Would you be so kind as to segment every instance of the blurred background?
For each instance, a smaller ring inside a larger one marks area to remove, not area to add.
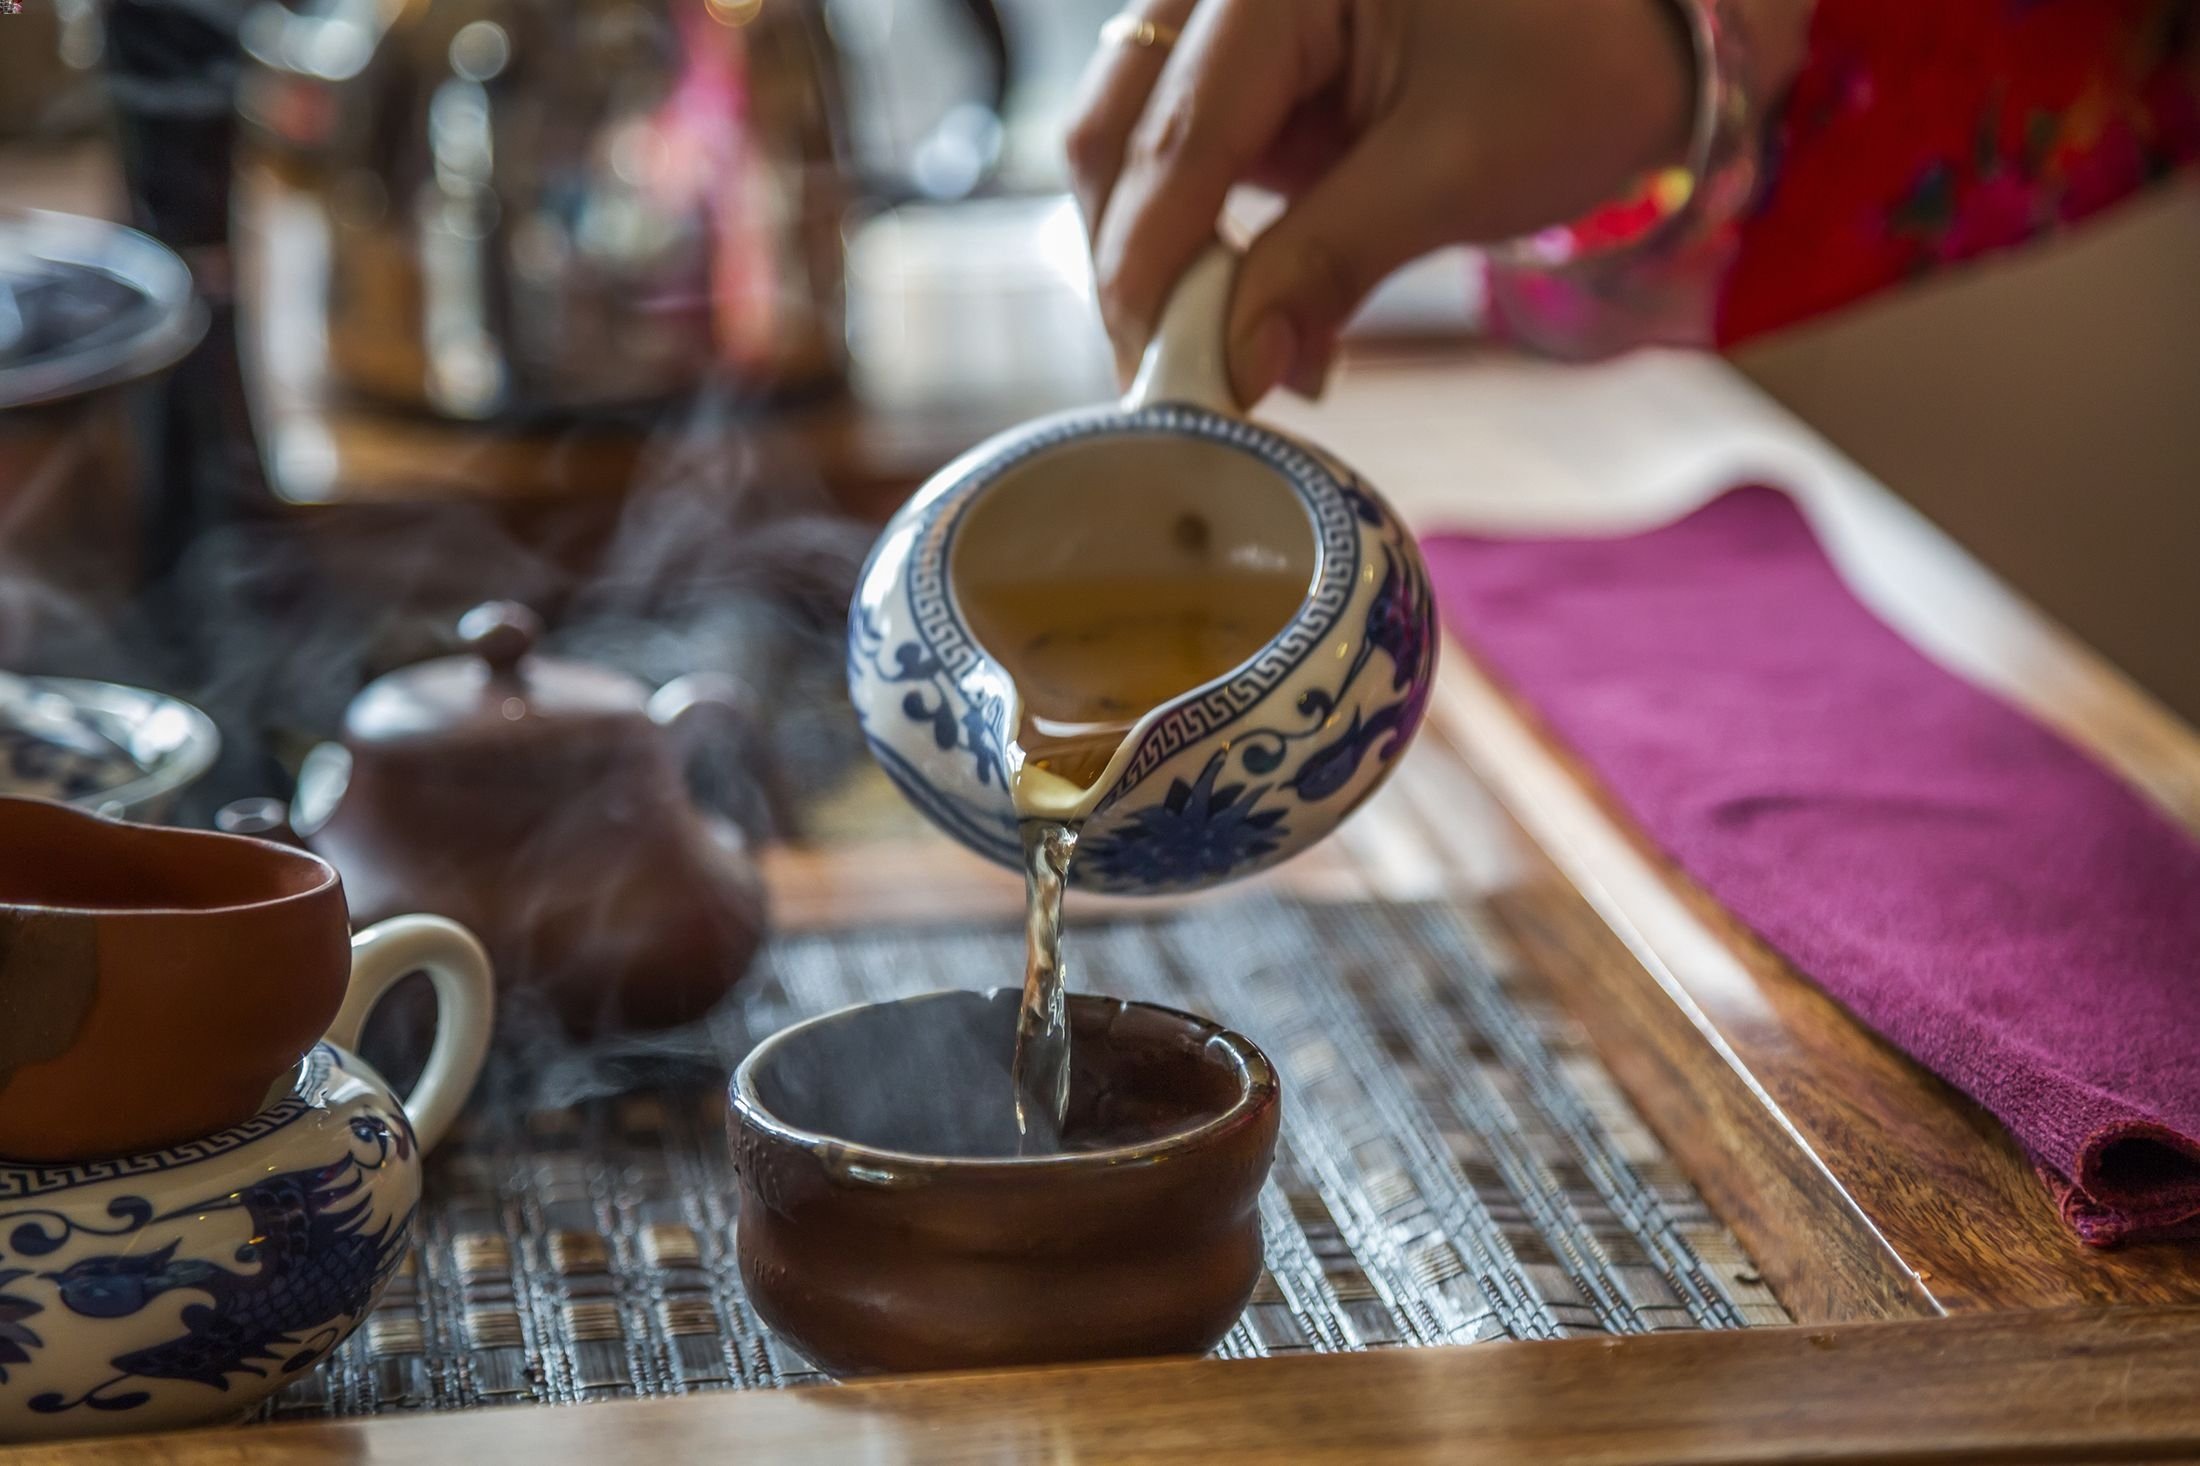
[[[548,650],[614,665],[651,684],[699,670],[732,680],[753,728],[750,814],[770,804],[781,837],[906,818],[868,771],[840,694],[840,626],[873,527],[933,470],[987,434],[1035,414],[1114,395],[1079,222],[1066,193],[1058,138],[1108,5],[1101,0],[574,0],[33,0],[0,34],[0,210],[62,210],[70,224],[13,212],[0,243],[14,322],[0,342],[0,668],[162,687],[206,709],[225,733],[220,765],[185,795],[180,817],[200,822],[241,796],[287,797],[304,756],[372,677],[457,647],[456,621],[472,604],[515,600],[546,619]],[[1469,273],[1457,260],[1407,274],[1369,314],[1378,329],[1457,337],[1469,320]],[[134,225],[189,266],[179,282],[100,221]]]
[[[287,797],[299,763],[371,677],[455,647],[457,618],[480,601],[517,600],[544,617],[550,649],[618,666],[650,684],[705,670],[739,687],[756,737],[749,816],[782,836],[903,817],[867,776],[839,693],[841,615],[873,526],[935,468],[992,430],[1115,390],[1058,148],[1063,120],[1111,0],[29,0],[0,23],[0,207],[79,215],[69,230],[11,212],[0,260],[0,667],[160,686],[206,707],[226,733],[221,763],[185,802],[196,819],[243,795]],[[1747,348],[1736,365],[2188,717],[2200,717],[2200,576],[2200,376],[2188,364],[2200,323],[2200,200],[2173,187],[2094,230]],[[1449,254],[1406,270],[1362,314],[1344,369],[1400,356],[1503,356],[1476,340],[1476,273]],[[186,288],[88,221],[140,228],[190,267]]]

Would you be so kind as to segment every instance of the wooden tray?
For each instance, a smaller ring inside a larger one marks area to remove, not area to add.
[[[296,1425],[21,1451],[25,1462],[523,1461],[538,1466],[620,1459],[984,1461],[1315,1460],[2193,1459],[2200,1456],[2200,1252],[2171,1246],[2092,1254],[2060,1227],[2045,1191],[1991,1120],[1868,1034],[1698,894],[1615,816],[1607,800],[1460,649],[1448,646],[1435,725],[1379,802],[1274,882],[1301,900],[1445,901],[1503,963],[1517,958],[1563,995],[1632,1102],[1751,1256],[1799,1326],[1220,1361],[1166,1362],[526,1411],[469,1411],[412,1420]],[[2200,832],[2200,740],[1980,570],[1936,532],[1711,362],[1655,355],[1568,376],[1478,362],[1349,372],[1322,410],[1292,410],[1299,425],[1380,482],[1417,523],[1522,521],[1524,506],[1604,526],[1665,516],[1740,476],[1771,473],[1796,490],[1860,594],[1921,645],[2063,729]],[[1014,912],[1014,884],[935,842],[784,852],[771,860],[782,921],[805,929]]]

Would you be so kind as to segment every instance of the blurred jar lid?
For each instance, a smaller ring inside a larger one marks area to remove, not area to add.
[[[151,374],[172,365],[196,344],[207,326],[207,310],[193,295],[190,272],[179,256],[143,233],[100,220],[44,211],[0,210],[0,410],[53,402]]]
[[[1064,196],[906,205],[861,223],[849,235],[847,265],[847,325],[856,395],[868,408],[891,413],[982,407],[990,412],[1043,412],[1114,397],[1114,363],[1093,297],[1090,265],[1075,205]]]

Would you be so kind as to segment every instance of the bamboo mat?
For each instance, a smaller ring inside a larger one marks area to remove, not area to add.
[[[1221,1018],[1265,1047],[1284,1078],[1284,1124],[1274,1172],[1262,1201],[1268,1268],[1244,1317],[1216,1352],[1231,1357],[1786,1323],[1786,1316],[1734,1241],[1630,1109],[1584,1039],[1530,969],[1511,963],[1456,907],[1434,904],[1303,904],[1261,893],[1194,904],[1164,916],[1073,927],[1067,956],[1074,988],[1159,1000]],[[762,1327],[744,1300],[733,1255],[736,1195],[726,1151],[721,1076],[750,1041],[795,1018],[853,1002],[949,986],[986,987],[1021,971],[1020,929],[924,926],[784,937],[713,1021],[686,1033],[505,1067],[488,1078],[474,1114],[431,1160],[412,1260],[364,1327],[326,1365],[270,1401],[260,1417],[286,1419],[791,1385],[820,1378]]]

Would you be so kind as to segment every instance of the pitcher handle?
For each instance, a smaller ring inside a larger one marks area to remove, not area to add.
[[[345,1000],[326,1038],[345,1049],[355,1049],[369,1014],[391,987],[414,971],[426,971],[434,987],[438,1006],[436,1029],[430,1053],[418,1083],[401,1099],[423,1152],[433,1148],[449,1129],[479,1075],[488,1050],[493,1019],[493,981],[491,963],[479,942],[459,924],[436,916],[412,915],[390,918],[352,937],[352,968]]]
[[[1178,280],[1166,304],[1122,407],[1133,411],[1158,402],[1182,402],[1233,416],[1239,413],[1229,376],[1227,349],[1228,312],[1240,257],[1239,251],[1218,240],[1210,243]]]

